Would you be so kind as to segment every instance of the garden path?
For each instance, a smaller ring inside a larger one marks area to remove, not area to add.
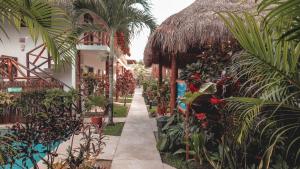
[[[115,154],[113,160],[111,169],[164,169],[164,166],[161,160],[160,155],[156,147],[156,142],[155,137],[153,131],[153,122],[149,119],[148,112],[144,100],[142,96],[142,89],[136,89],[126,122]]]

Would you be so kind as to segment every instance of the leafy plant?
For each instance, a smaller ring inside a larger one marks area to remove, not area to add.
[[[234,113],[238,123],[238,131],[236,135],[239,143],[243,142],[252,128],[260,129],[262,139],[268,139],[269,143],[266,149],[263,160],[261,162],[260,168],[269,168],[273,152],[278,148],[278,143],[284,141],[288,146],[286,153],[293,157],[294,161],[290,160],[291,164],[296,165],[299,158],[299,149],[297,148],[291,151],[290,147],[296,147],[299,143],[299,134],[299,113],[300,111],[298,102],[299,96],[299,67],[300,45],[293,41],[276,41],[281,37],[281,32],[278,32],[280,25],[277,25],[270,30],[268,25],[263,25],[267,28],[262,30],[259,20],[255,19],[252,15],[245,13],[241,16],[237,14],[228,13],[219,14],[229,29],[244,49],[238,56],[232,67],[238,79],[245,79],[241,88],[245,97],[232,98],[228,99],[228,107],[230,111]]]
[[[96,126],[87,125],[86,127],[85,125],[80,133],[81,137],[82,135],[81,142],[81,143],[79,147],[74,147],[74,141],[72,141],[72,143],[69,148],[68,151],[68,156],[64,162],[64,166],[68,166],[68,168],[77,169],[79,169],[83,167],[86,163],[94,158],[96,158],[101,152],[105,144],[103,140],[104,140],[103,129]],[[73,133],[72,140],[73,140],[75,136]],[[94,166],[90,166],[91,168]]]
[[[85,109],[86,111],[90,111],[94,106],[99,107],[101,107],[104,111],[107,105],[107,101],[106,97],[102,95],[101,96],[97,96],[91,95],[90,96],[89,95],[85,101]]]
[[[6,106],[12,104],[13,102],[13,96],[10,94],[2,92],[0,92],[0,106],[3,107],[1,106]]]
[[[179,115],[172,115],[168,120],[167,124],[163,127],[162,132],[163,133],[158,143],[158,148],[160,151],[167,152],[174,152],[184,146],[183,142],[184,134],[184,125]]]

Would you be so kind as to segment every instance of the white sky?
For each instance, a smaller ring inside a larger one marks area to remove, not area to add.
[[[195,1],[193,0],[152,0],[152,13],[157,20],[158,25],[159,25],[166,19],[170,16],[180,11],[188,6]],[[142,60],[143,58],[143,54],[145,46],[146,45],[150,30],[144,29],[140,34],[136,35],[136,37],[132,40],[131,49],[130,47],[131,54],[131,58],[138,60]]]

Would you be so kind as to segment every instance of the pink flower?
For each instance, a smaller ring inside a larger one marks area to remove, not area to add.
[[[220,99],[217,98],[213,96],[210,100],[210,103],[214,105],[218,105],[224,102],[224,100]]]
[[[205,113],[199,113],[195,115],[198,120],[205,120],[207,118]]]

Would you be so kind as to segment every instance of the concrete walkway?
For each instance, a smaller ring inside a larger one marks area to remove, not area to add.
[[[150,120],[144,100],[142,96],[142,89],[136,89],[135,93],[123,131],[115,154],[113,160],[111,169],[164,169],[164,166],[162,162],[158,151],[156,148],[156,142],[153,131],[153,122]]]

